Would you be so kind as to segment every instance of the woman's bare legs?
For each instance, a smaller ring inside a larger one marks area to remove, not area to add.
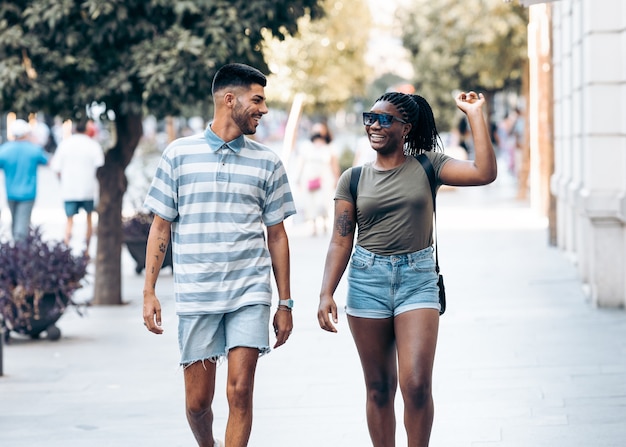
[[[395,317],[395,332],[398,355],[399,381],[404,404],[404,423],[407,434],[409,447],[428,447],[434,415],[434,405],[432,397],[432,375],[438,332],[439,320],[438,310],[428,309],[420,309],[403,313]]]
[[[432,396],[432,374],[438,331],[439,317],[437,309],[421,309],[403,313],[392,319],[369,319],[348,316],[348,319],[361,361],[364,374],[367,394],[366,411],[369,431],[374,447],[395,447],[395,431],[396,425],[394,409],[395,392],[399,378],[404,404],[404,421],[409,447],[428,447],[434,414],[434,406]]]
[[[366,400],[366,413],[370,437],[374,447],[395,447],[395,433],[396,425],[394,405],[397,382],[396,350],[393,318],[375,319],[353,317],[349,316],[348,321],[360,358],[364,374],[367,395]]]

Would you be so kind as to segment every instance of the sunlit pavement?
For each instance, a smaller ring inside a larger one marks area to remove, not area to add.
[[[442,318],[434,378],[435,417],[431,447],[623,447],[626,431],[626,313],[622,310],[598,310],[585,297],[576,269],[559,250],[548,246],[546,222],[532,213],[525,202],[516,201],[513,181],[503,174],[496,184],[481,188],[445,190],[439,193],[438,209],[440,265],[446,279],[448,310]],[[185,419],[182,375],[177,363],[176,321],[171,298],[172,280],[170,268],[162,270],[158,286],[164,309],[165,335],[155,337],[144,329],[141,316],[142,275],[135,275],[133,259],[123,250],[123,306],[91,307],[82,318],[69,308],[58,323],[63,335],[60,341],[14,339],[4,350],[4,377],[0,378],[0,445],[4,447],[60,446],[195,446]],[[369,442],[364,411],[364,392],[360,366],[342,310],[337,335],[320,331],[316,318],[318,295],[328,238],[307,236],[305,227],[295,222],[290,225],[295,331],[287,344],[259,360],[251,447],[368,446]],[[51,176],[44,175],[45,191],[38,199],[34,217],[50,237],[62,238],[64,218]],[[218,369],[218,389],[215,399],[215,431],[222,438],[226,422],[225,364]],[[406,445],[399,392],[397,446]],[[346,284],[342,281],[335,297],[343,308]],[[79,298],[89,299],[90,285],[79,292]],[[3,209],[0,221],[5,231],[9,218]]]

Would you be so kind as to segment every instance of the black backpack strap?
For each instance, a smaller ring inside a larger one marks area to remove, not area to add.
[[[439,298],[440,306],[440,316],[445,312],[446,308],[445,288],[444,286],[443,277],[440,273],[438,261],[437,225],[436,220],[436,179],[433,165],[428,157],[423,152],[416,157],[424,169],[428,177],[431,190],[433,205],[434,229],[435,258],[436,266],[436,271],[438,275]]]
[[[357,189],[361,174],[362,166],[357,166],[352,168],[351,172],[350,185],[350,192],[353,199],[355,208],[356,208]]]
[[[430,160],[423,152],[416,156],[416,159],[420,162],[426,173],[429,181],[432,196],[434,219],[434,234],[435,250],[436,270],[439,274],[438,255],[437,232],[436,219],[436,181],[434,168]]]
[[[436,213],[436,180],[434,168],[430,160],[424,153],[420,153],[420,154],[416,156],[417,160],[420,162],[426,173],[429,181],[433,203],[433,209]]]

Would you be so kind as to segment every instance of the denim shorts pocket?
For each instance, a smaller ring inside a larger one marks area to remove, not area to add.
[[[350,264],[351,268],[353,268],[361,270],[365,270],[369,268],[370,264],[370,262],[366,259],[364,259],[360,257],[352,257]]]

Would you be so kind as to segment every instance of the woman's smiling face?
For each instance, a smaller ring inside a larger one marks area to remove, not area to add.
[[[397,150],[403,150],[405,129],[406,124],[394,119],[389,127],[383,128],[378,121],[366,127],[366,132],[372,148],[379,153],[384,154],[392,153]],[[391,115],[403,120],[403,118],[394,105],[386,101],[379,101],[369,110],[374,113]]]

